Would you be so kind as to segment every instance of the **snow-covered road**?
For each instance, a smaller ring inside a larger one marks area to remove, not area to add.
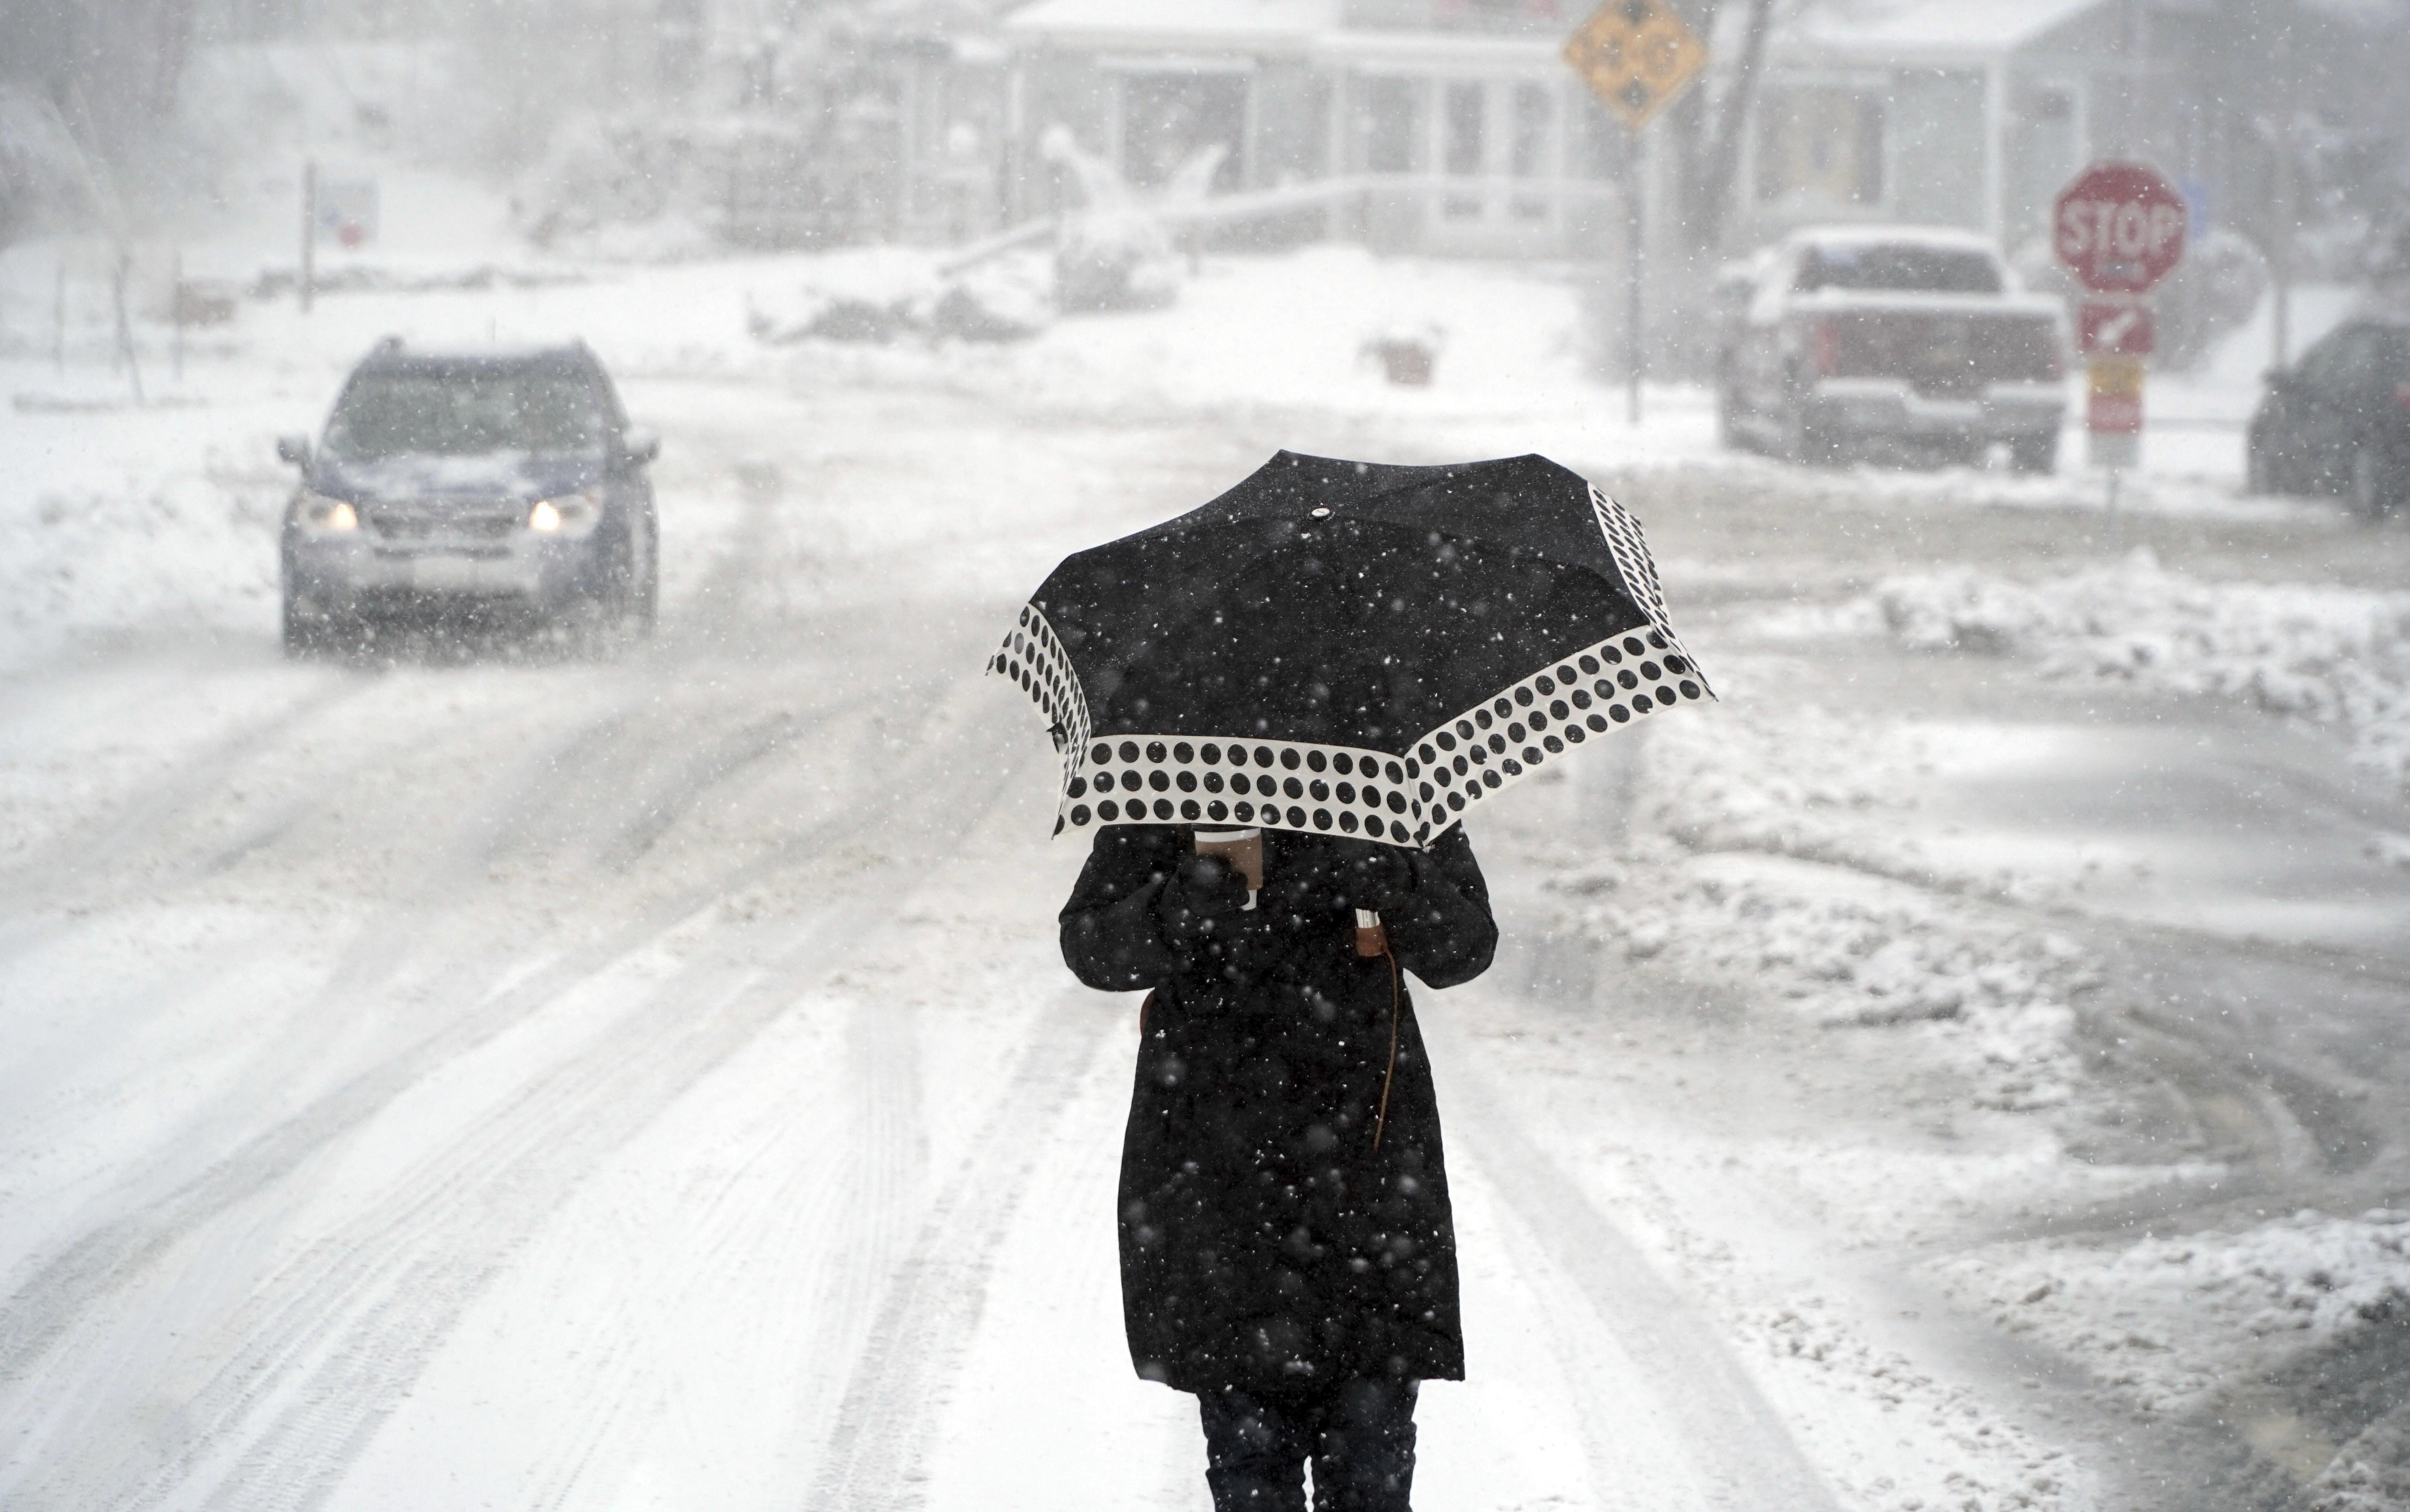
[[[2269,1506],[2328,1472],[2372,1415],[2321,1407],[2297,1373],[2349,1354],[2362,1381],[2410,1380],[2364,1324],[2410,1301],[2406,1145],[2410,814],[2385,760],[2410,532],[2357,533],[2316,506],[2231,501],[2101,523],[2081,481],[1801,472],[1695,450],[1703,409],[1633,436],[1571,371],[1560,290],[1467,284],[1494,332],[1450,354],[1479,384],[1416,395],[1296,364],[1248,404],[1206,362],[1215,321],[1271,285],[1242,265],[1192,289],[1198,314],[1095,322],[1026,354],[763,353],[656,332],[643,299],[570,287],[552,313],[594,321],[640,420],[661,429],[665,613],[659,639],[607,662],[422,646],[378,665],[286,665],[274,651],[271,433],[306,425],[328,378],[240,364],[207,406],[0,415],[27,483],[0,498],[13,589],[0,657],[0,1504],[13,1508],[1204,1506],[1191,1404],[1131,1376],[1121,1341],[1111,1198],[1134,1038],[1133,1005],[1077,989],[1054,957],[1053,917],[1081,857],[1045,840],[1051,755],[1019,699],[977,676],[997,626],[1058,556],[1207,498],[1282,446],[1412,461],[1541,448],[1615,487],[1648,524],[1681,622],[1728,701],[1519,791],[1475,834],[1508,939],[1491,975],[1427,1004],[1461,1225],[1471,1380],[1426,1391],[1417,1505],[1445,1509]],[[2259,618],[2202,612],[2203,583],[2282,584]],[[330,351],[400,311],[327,301]],[[704,274],[667,270],[648,298],[704,308]]]
[[[781,397],[660,384],[635,395],[670,436],[662,481],[678,567],[661,640],[612,664],[405,656],[396,666],[283,666],[269,640],[206,649],[149,638],[23,672],[7,685],[7,768],[18,816],[0,976],[11,1043],[0,1133],[10,1301],[0,1341],[0,1501],[29,1507],[802,1505],[823,1507],[1198,1505],[1202,1467],[1183,1399],[1131,1379],[1119,1344],[1110,1195],[1132,1032],[1125,1005],[1072,987],[1052,957],[1051,916],[1079,857],[1039,843],[1048,782],[1024,711],[976,676],[993,626],[1055,553],[1216,487],[1248,455],[1238,438],[1069,426],[1009,439],[980,406],[876,396]],[[1498,1094],[1470,1078],[1457,1115],[1482,1382],[1431,1398],[1425,1485],[1430,1505],[1816,1505],[1826,1493],[1720,1336],[1577,1194]],[[825,438],[877,435],[893,443],[846,457]],[[976,467],[1011,439],[1019,477]]]

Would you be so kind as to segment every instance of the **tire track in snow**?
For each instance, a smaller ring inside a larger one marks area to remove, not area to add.
[[[792,997],[792,987],[748,992],[696,1028],[689,984],[674,983],[628,1017],[632,1027],[606,1037],[421,1166],[391,1206],[308,1251],[224,1355],[226,1363],[182,1411],[201,1430],[148,1474],[113,1456],[98,1468],[109,1486],[82,1486],[58,1505],[139,1507],[160,1505],[185,1488],[188,1477],[215,1475],[239,1506],[302,1507],[323,1501],[382,1420],[397,1387],[415,1374],[459,1315],[580,1174],[770,1023]],[[503,1024],[388,1066],[276,1132],[275,1145],[199,1194],[202,1211],[154,1230],[132,1260],[148,1265],[200,1223],[257,1192],[450,1060],[597,973],[571,973],[568,982],[537,985]],[[916,810],[898,820],[917,784],[905,780],[789,848],[753,876],[830,850],[849,834],[914,835],[919,851],[943,850],[987,811],[1019,766],[1008,760],[955,810],[960,824],[938,832]],[[833,962],[871,934],[888,895],[875,889],[827,915],[789,961],[821,951]],[[957,772],[997,735],[975,724],[919,754],[913,766]],[[23,1375],[21,1360],[56,1340],[56,1329],[0,1354],[0,1374]],[[86,1294],[101,1289],[88,1264],[61,1278]],[[227,1442],[248,1445],[229,1469],[222,1466]],[[929,858],[918,853],[890,865],[906,874]],[[745,885],[742,878],[722,878],[714,892]],[[122,1447],[137,1459],[150,1443]]]
[[[1447,1095],[1461,1112],[1449,1125],[1452,1137],[1474,1156],[1477,1173],[1547,1251],[1549,1260],[1576,1285],[1599,1323],[1642,1373],[1665,1416],[1680,1434],[1696,1480],[1715,1505],[1736,1509],[1783,1508],[1785,1512],[1830,1512],[1837,1507],[1830,1491],[1714,1325],[1653,1270],[1638,1250],[1514,1119],[1503,1098],[1477,1063],[1469,1039],[1444,1024],[1436,1036],[1448,1049]],[[1600,1435],[1590,1444],[1595,1479],[1601,1488],[1618,1484],[1619,1472]]]
[[[0,1316],[0,1379],[21,1377],[51,1346],[75,1313],[118,1279],[154,1263],[178,1237],[274,1184],[324,1146],[357,1127],[437,1068],[474,1050],[542,1007],[647,949],[723,895],[779,867],[775,857],[723,871],[644,911],[629,926],[497,996],[480,1009],[317,1098],[293,1116],[248,1140],[182,1186],[71,1244],[20,1287]],[[361,929],[326,982],[295,1014],[301,1040],[274,1047],[269,1071],[305,1064],[316,1040],[343,1031],[346,1008],[431,943],[428,921],[414,917],[414,904],[382,911]],[[505,795],[478,806],[456,829],[415,892],[424,902],[457,894],[470,881],[515,799]],[[433,984],[441,996],[476,997],[474,979],[506,969],[508,963],[477,962],[453,967]],[[502,788],[541,781],[548,755],[541,750],[522,762]],[[553,749],[573,747],[594,727],[620,717],[616,709],[585,722],[554,743]],[[800,846],[850,831],[842,819],[806,836]]]
[[[530,746],[489,778],[486,795],[450,817],[446,834],[402,896],[361,920],[320,986],[292,1007],[287,1031],[267,1039],[247,1083],[278,1085],[307,1069],[330,1041],[351,1032],[356,1006],[392,983],[416,959],[439,962],[434,976],[415,983],[419,996],[440,1001],[473,1002],[487,996],[504,963],[457,957],[469,954],[452,936],[454,923],[481,917],[480,896],[491,889],[486,867],[530,834],[541,813],[558,810],[565,800],[558,776],[564,767],[581,770],[613,749],[651,684],[603,688],[612,697],[600,710],[570,705],[584,717]],[[739,865],[646,911],[612,941],[575,957],[596,973],[691,913],[709,897],[753,873]],[[45,1290],[37,1278],[23,1288],[0,1324],[0,1372],[21,1358],[26,1332],[41,1333],[43,1308],[28,1295]],[[786,731],[799,742],[812,730],[855,714],[873,695],[863,691],[788,713]],[[547,999],[520,992],[486,1018],[511,1021]],[[170,1144],[222,1142],[225,1137],[197,1127]],[[619,801],[641,822],[656,799],[634,802]],[[632,753],[638,773],[660,751],[648,746]],[[457,731],[453,743],[466,757],[473,749]],[[565,691],[580,697],[595,691],[588,685]],[[721,781],[738,770],[733,766],[709,777]],[[634,791],[633,780],[603,791]],[[575,979],[563,977],[555,985],[565,991]],[[539,708],[539,719],[553,720],[553,709]]]
[[[624,824],[601,851],[604,865],[622,869],[637,863],[683,818],[693,811],[702,798],[772,756],[794,746],[806,724],[791,711],[782,710],[720,737],[650,788],[635,806],[635,818]],[[832,706],[832,711],[849,715],[872,704],[874,695],[861,693]]]
[[[383,680],[366,665],[339,671],[338,679],[304,689],[283,707],[208,742],[200,752],[178,758],[174,769],[138,792],[123,813],[95,831],[55,836],[36,858],[10,866],[0,878],[0,898],[12,908],[56,900],[65,885],[100,878],[172,821],[219,792],[277,742],[379,691]],[[742,611],[746,582],[764,572],[762,543],[783,487],[776,465],[739,463],[747,506],[730,540],[716,556],[689,614],[674,624],[683,640],[724,637]],[[217,874],[283,836],[340,783],[330,773],[201,858],[186,858],[143,881],[152,893],[176,890]],[[0,963],[45,946],[66,927],[0,929]],[[675,681],[680,670],[659,654],[637,661],[638,680],[648,688]],[[620,689],[621,713],[634,714],[642,689]]]
[[[690,1249],[670,1246],[638,1250],[612,1267],[613,1288],[652,1318],[683,1316],[705,1300],[720,1308],[730,1297],[750,1296],[747,1333],[764,1340],[791,1341],[812,1335],[821,1292],[796,1258],[823,1246],[851,1214],[841,1184],[828,1179],[826,1154],[838,1146],[849,1116],[834,1102],[781,1099],[743,1162],[718,1174],[710,1191],[677,1204],[681,1225],[702,1241]],[[694,1355],[683,1350],[665,1367],[659,1349],[639,1339],[640,1318],[632,1326],[576,1335],[606,1351],[572,1393],[583,1409],[528,1472],[530,1512],[554,1512],[575,1495],[591,1504],[604,1497],[614,1471],[624,1474],[624,1450],[679,1411],[674,1365]],[[756,1171],[772,1174],[766,1190],[750,1190]],[[761,1273],[764,1257],[775,1280],[764,1296]],[[773,1450],[773,1465],[793,1455]],[[790,1359],[820,1358],[807,1349]],[[782,1450],[793,1435],[781,1434]]]
[[[124,862],[177,817],[225,787],[241,769],[280,740],[367,692],[366,684],[341,683],[307,690],[283,706],[209,743],[199,753],[179,759],[174,770],[137,791],[121,814],[92,828],[73,828],[48,840],[36,856],[9,867],[0,886],[0,906],[11,910],[51,906]],[[38,950],[73,929],[72,923],[36,921],[0,932],[0,966]],[[152,892],[179,887],[208,873],[209,864],[177,865],[143,880]]]
[[[867,1339],[853,1363],[807,1506],[813,1512],[905,1512],[925,1502],[924,1461],[957,1365],[980,1319],[997,1248],[1058,1123],[1111,1036],[1110,1023],[1086,995],[1058,996],[1038,1022],[1010,1079],[969,1144],[970,1155],[947,1181],[907,1254],[888,1276]]]
[[[346,1333],[373,1335],[389,1345],[368,1368],[354,1368],[348,1352],[319,1372],[302,1392],[311,1404],[291,1412],[248,1453],[245,1463],[264,1475],[277,1475],[300,1462],[321,1467],[306,1487],[280,1495],[281,1483],[244,1486],[235,1504],[244,1508],[308,1508],[323,1503],[383,1422],[393,1384],[415,1377],[443,1338],[552,1206],[530,1214],[519,1196],[529,1189],[564,1196],[574,1178],[649,1124],[673,1101],[765,1029],[794,997],[793,967],[811,958],[814,981],[822,979],[876,933],[893,894],[878,887],[817,921],[812,940],[791,951],[766,984],[749,987],[710,1039],[714,1053],[693,1059],[687,1038],[661,1049],[691,1013],[683,993],[666,990],[646,1012],[656,1031],[632,1047],[616,1034],[587,1055],[588,1069],[614,1076],[631,1059],[649,1068],[646,1093],[619,1088],[583,1100],[602,1112],[601,1139],[586,1128],[576,1140],[531,1141],[528,1148],[570,1168],[547,1180],[528,1157],[503,1164],[512,1199],[474,1225],[454,1223],[488,1253],[482,1264],[467,1246],[421,1244],[429,1254],[395,1289],[397,1301]],[[893,1092],[873,1103],[884,1115],[871,1133],[875,1164],[910,1166],[920,1126],[908,1092],[901,1103]],[[922,851],[951,851],[1016,775],[1009,766],[993,773],[984,792],[960,808],[955,824],[922,834]],[[892,1034],[872,1041],[888,1083],[902,1079],[916,1094],[918,1077],[910,1056],[895,1054]],[[972,741],[923,752],[921,763],[954,771]],[[871,833],[892,832],[896,815],[883,807],[856,820]],[[908,877],[928,865],[924,852],[892,862],[890,871]],[[864,1013],[892,1022],[893,1009],[871,1003]],[[994,740],[994,731],[974,730],[978,748]],[[466,1163],[480,1171],[496,1163],[485,1156]],[[892,1158],[898,1143],[905,1145],[905,1160]]]
[[[922,1104],[917,1008],[877,1001],[857,1001],[846,1023],[846,1119],[836,1164],[835,1208],[847,1231],[842,1256],[828,1265],[817,1296],[808,1358],[822,1360],[853,1360],[865,1346],[880,1304],[882,1283],[909,1244],[928,1165]],[[833,1392],[804,1408],[806,1421],[834,1415],[842,1400]]]

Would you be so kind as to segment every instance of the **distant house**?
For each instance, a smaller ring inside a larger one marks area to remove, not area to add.
[[[1042,212],[1060,191],[1029,154],[1039,133],[1059,123],[1140,186],[1159,182],[1196,147],[1215,142],[1228,150],[1216,190],[1230,193],[1321,184],[1362,216],[1348,227],[1379,244],[1447,254],[1562,257],[1610,241],[1627,152],[1621,130],[1566,67],[1561,49],[1596,0],[1033,0],[1001,22],[1010,57],[1009,133],[1022,158],[1008,177],[1012,216]],[[1804,222],[1897,219],[1967,225],[2015,246],[2037,233],[2054,190],[2093,153],[2120,144],[2202,184],[2214,181],[2222,128],[2206,117],[2199,0],[1808,0],[1778,7],[1748,128],[1725,250],[1743,250]],[[1662,142],[1652,139],[1637,160],[1652,205],[1670,190]]]
[[[1584,0],[1038,0],[1007,17],[1017,133],[1024,152],[1051,124],[1067,125],[1088,150],[1107,157],[1134,186],[1156,184],[1199,146],[1219,145],[1227,153],[1215,188],[1227,193],[1323,184],[1344,193],[1362,234],[1378,243],[1440,253],[1548,256],[1575,251],[1592,222],[1612,214],[1618,143],[1611,124],[1561,59],[1562,41],[1590,8]],[[1019,213],[1043,211],[1055,189],[1041,174],[1018,173]]]
[[[2041,233],[2054,193],[2093,155],[2116,149],[2152,158],[2175,176],[2202,181],[2214,136],[2200,128],[2202,101],[2188,98],[2199,6],[2120,0],[1819,0],[1773,35],[1744,159],[1744,201],[1732,227],[1738,242],[1758,242],[1801,223],[1844,220],[1906,220],[1953,225],[1983,232],[2013,249]]]

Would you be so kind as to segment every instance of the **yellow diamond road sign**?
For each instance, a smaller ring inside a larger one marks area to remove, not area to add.
[[[1566,43],[1564,57],[1629,129],[1639,130],[1672,102],[1704,67],[1708,54],[1705,44],[1663,0],[1607,0]]]

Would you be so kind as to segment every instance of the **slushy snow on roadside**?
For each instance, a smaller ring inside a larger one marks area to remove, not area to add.
[[[2072,1240],[2047,1240],[1953,1258],[1934,1267],[1943,1286],[2012,1331],[2034,1336],[2089,1366],[2101,1381],[2147,1412],[2178,1413],[2201,1405],[2226,1384],[2281,1367],[2287,1357],[2361,1330],[2400,1324],[2410,1313],[2410,1212],[2378,1209],[2350,1218],[2305,1212],[2243,1229],[2151,1238],[2121,1247]]]
[[[2045,676],[2116,679],[2179,692],[2238,699],[2269,712],[2330,727],[2345,735],[2359,759],[2410,784],[2410,594],[2317,585],[2213,582],[2168,571],[2144,548],[2113,564],[2028,583],[1967,567],[1891,576],[1839,608],[1778,611],[1759,627],[1776,634],[1880,633],[1912,648],[2034,656]]]
[[[1863,821],[1924,756],[1916,728],[1902,721],[1850,719],[1812,706],[1775,713],[1743,696],[1744,688],[1783,676],[1783,661],[1748,657],[1723,665],[1729,702],[1706,718],[1657,721],[1648,732],[1634,807],[1646,865],[1660,873],[1647,887],[1598,888],[1581,916],[1586,932],[1638,959],[1662,954],[1675,968],[1829,1026],[1911,1025],[1967,1078],[1977,1105],[2016,1112],[2068,1104],[2079,1079],[2074,1002],[2102,981],[2076,943],[1998,915],[1986,899],[2020,896],[2031,885],[2014,875],[1969,876],[1939,870],[1917,847]]]

